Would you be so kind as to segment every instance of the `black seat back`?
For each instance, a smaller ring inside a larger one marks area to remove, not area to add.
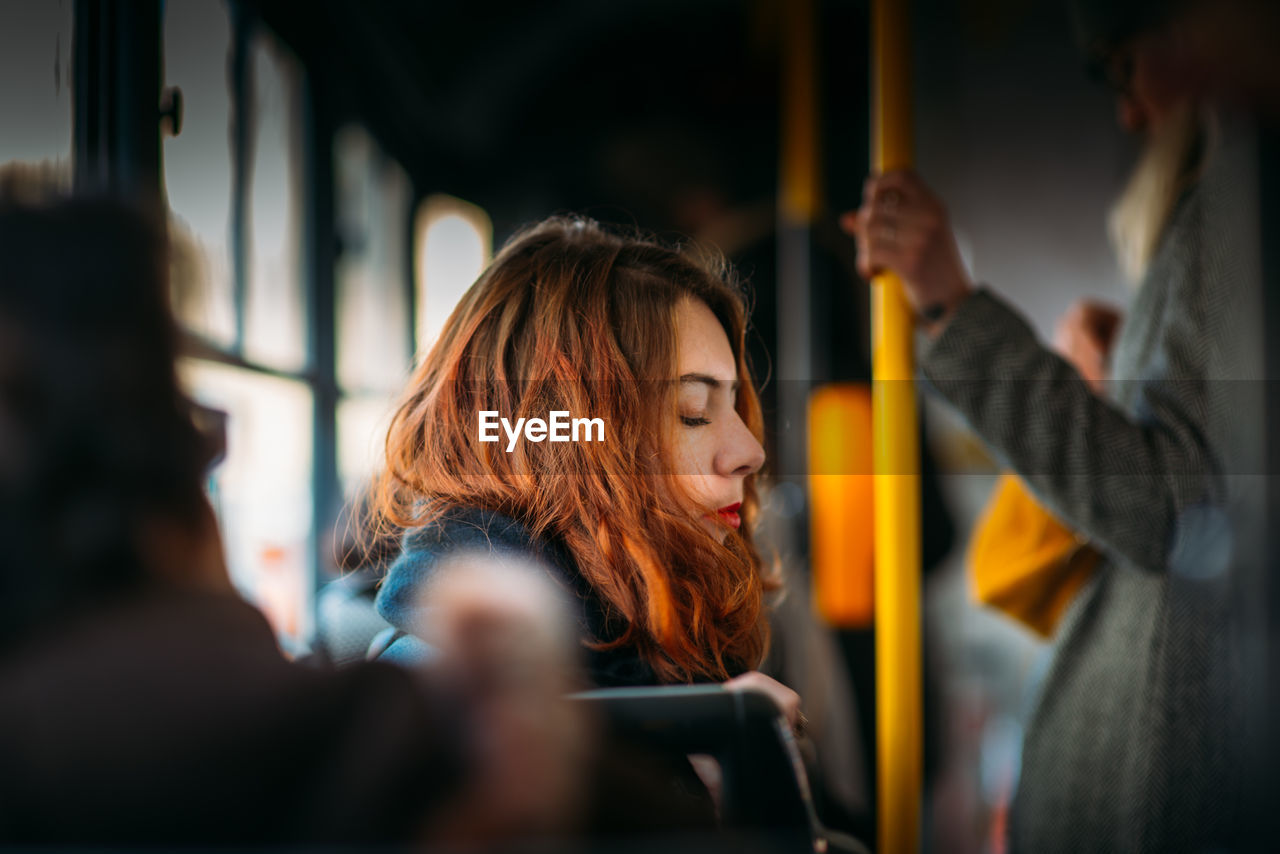
[[[724,827],[739,831],[759,832],[795,851],[833,850],[866,851],[857,841],[829,833],[822,826],[816,814],[800,754],[787,721],[771,698],[756,691],[729,691],[718,685],[607,689],[578,693],[571,697],[591,707],[613,737],[643,748],[678,755],[701,753],[713,755],[722,767],[721,816]]]

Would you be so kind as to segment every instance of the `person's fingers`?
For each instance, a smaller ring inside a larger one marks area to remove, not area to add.
[[[877,193],[875,198],[865,204],[859,209],[860,219],[863,224],[875,224],[877,220],[892,220],[899,231],[914,229],[927,233],[935,231],[945,222],[945,217],[938,204],[930,200],[901,195],[895,189]]]
[[[1054,349],[1065,357],[1070,349],[1075,327],[1069,322],[1070,312],[1063,314],[1056,323],[1054,328],[1053,341]]]
[[[838,222],[841,229],[851,236],[856,238],[859,232],[860,226],[858,211],[849,211],[840,216]]]
[[[940,205],[914,174],[906,171],[895,171],[871,177],[863,187],[869,198],[846,225],[857,239],[859,274],[868,279],[886,269],[910,278],[919,271],[925,255],[939,238],[939,233],[946,221]]]
[[[1078,352],[1085,348],[1095,348],[1097,344],[1097,337],[1090,325],[1083,307],[1079,306],[1074,306],[1059,319],[1055,332],[1055,340],[1059,345],[1058,349],[1065,354]]]
[[[1109,351],[1114,343],[1117,336],[1120,325],[1120,316],[1114,315],[1107,318],[1101,325],[1099,331],[1100,343],[1105,350]]]
[[[916,209],[889,210],[882,207],[877,207],[869,210],[863,229],[870,237],[887,236],[903,244],[922,243],[935,238],[939,229],[939,220],[931,211]]]
[[[888,268],[903,274],[912,273],[920,257],[934,238],[934,220],[925,212],[906,212],[891,214],[881,210],[868,212],[861,220],[859,227],[859,254],[873,272]]]
[[[864,281],[869,281],[875,276],[877,271],[872,265],[869,252],[861,249],[858,253],[856,265],[858,274]]]
[[[1121,318],[1120,312],[1113,307],[1103,303],[1090,302],[1084,306],[1084,318],[1086,326],[1099,341],[1105,346],[1109,344],[1120,324]]]
[[[866,252],[861,256],[859,261],[860,273],[868,280],[882,273],[889,271],[902,275],[902,271],[910,268],[910,261],[898,247],[890,243],[872,243]]]
[[[910,230],[901,230],[896,219],[882,218],[870,219],[864,223],[858,245],[859,274],[868,279],[885,270],[900,272],[910,267],[909,254],[919,245],[919,237]]]
[[[864,187],[865,200],[858,213],[857,231],[859,252],[858,265],[860,274],[868,278],[884,270],[890,270],[901,278],[909,300],[917,310],[927,307],[931,317],[945,318],[973,288],[963,265],[945,206],[916,175],[908,170],[897,170],[872,177]],[[932,319],[927,329],[935,335],[942,326]]]
[[[1091,345],[1104,353],[1109,351],[1121,321],[1121,315],[1115,308],[1107,304],[1088,300],[1080,300],[1073,304],[1061,319],[1060,326],[1082,339],[1087,339]]]
[[[899,169],[875,174],[871,178],[872,187],[876,193],[889,189],[896,189],[904,193],[909,193],[914,190],[918,183],[911,170]]]
[[[857,264],[859,275],[868,281],[885,269],[891,253],[882,243],[874,243],[865,237],[859,240]]]
[[[894,170],[874,176],[871,189],[872,198],[878,201],[888,198],[896,198],[899,204],[908,204],[931,196],[924,184],[915,173],[909,170]]]
[[[871,219],[868,223],[867,234],[868,240],[874,244],[879,243],[887,245],[893,245],[898,243],[900,233],[906,235],[901,231],[900,222],[896,217],[886,216],[880,216]]]
[[[1095,316],[1092,306],[1085,300],[1074,304],[1059,320],[1055,328],[1054,347],[1063,358],[1074,367],[1081,377],[1095,392],[1100,391],[1106,376],[1106,357],[1109,350],[1109,343],[1100,339],[1095,322],[1101,320],[1101,315]]]
[[[908,201],[908,193],[898,180],[891,179],[886,182],[886,175],[871,175],[864,181],[862,197],[862,205],[863,209],[880,207],[892,210],[896,209]]]

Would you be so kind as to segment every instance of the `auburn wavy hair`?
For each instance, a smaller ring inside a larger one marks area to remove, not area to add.
[[[727,265],[651,239],[614,233],[587,219],[557,216],[514,236],[459,302],[436,343],[415,373],[388,430],[385,469],[373,486],[373,508],[378,526],[405,529],[429,524],[455,505],[485,508],[517,518],[536,536],[556,538],[568,548],[582,573],[622,631],[616,638],[586,640],[597,649],[633,646],[665,683],[724,678],[760,664],[770,642],[764,595],[779,586],[774,573],[765,570],[751,536],[759,508],[754,475],[745,478],[741,528],[722,543],[683,510],[673,453],[674,430],[678,428],[676,310],[687,297],[704,302],[719,320],[731,344],[741,383],[735,409],[758,440],[763,434],[761,410],[745,354],[748,303]],[[505,443],[480,443],[477,413],[495,409],[508,419],[542,417],[554,409],[605,420],[606,442],[520,443],[508,454]]]

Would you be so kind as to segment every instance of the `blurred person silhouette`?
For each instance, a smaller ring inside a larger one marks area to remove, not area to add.
[[[460,840],[564,832],[577,821],[578,766],[590,741],[560,696],[568,687],[574,648],[560,636],[553,591],[541,571],[485,566],[486,590],[440,585],[434,639],[442,654],[428,671],[367,664],[334,675],[286,662],[262,616],[232,592],[215,522],[200,485],[215,448],[197,429],[175,376],[177,331],[168,312],[165,241],[149,219],[113,203],[78,201],[27,207],[0,204],[0,539],[0,843],[79,845],[397,844],[426,839]]]
[[[1239,718],[1227,607],[1231,543],[1226,480],[1230,383],[1247,364],[1237,350],[1232,264],[1220,186],[1200,179],[1222,165],[1216,124],[1169,72],[1179,52],[1166,27],[1178,3],[1080,1],[1076,16],[1093,63],[1115,90],[1119,123],[1144,137],[1143,152],[1109,222],[1122,267],[1137,287],[1126,321],[1112,342],[1116,318],[1108,312],[1078,308],[1063,324],[1081,371],[1038,342],[1028,324],[989,289],[975,286],[962,265],[942,201],[912,172],[892,172],[867,179],[862,207],[844,221],[858,241],[863,275],[889,269],[900,276],[929,341],[919,363],[929,384],[966,418],[1003,464],[1026,482],[1041,502],[1101,555],[1095,569],[1062,615],[1056,654],[1025,739],[1021,775],[1008,836],[1013,851],[1177,851],[1231,843],[1235,833],[1238,790],[1230,739]],[[1112,373],[1105,399],[1089,386],[1104,360]]]

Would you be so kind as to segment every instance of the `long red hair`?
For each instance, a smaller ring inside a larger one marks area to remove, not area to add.
[[[584,218],[552,218],[514,236],[460,301],[431,351],[416,372],[388,430],[385,469],[374,487],[374,509],[381,523],[407,529],[428,524],[456,505],[483,507],[519,519],[535,536],[556,537],[568,547],[585,579],[624,630],[617,638],[593,640],[601,649],[633,645],[664,682],[720,679],[759,665],[770,640],[763,595],[778,585],[764,570],[751,536],[758,509],[754,475],[745,479],[741,529],[720,543],[681,507],[671,448],[678,419],[675,314],[681,299],[703,301],[718,318],[732,347],[741,383],[736,409],[757,439],[762,437],[762,415],[745,356],[746,300],[726,267],[652,240],[615,234]],[[505,435],[497,444],[478,441],[478,412],[497,409],[507,419],[545,417],[553,409],[605,420],[604,442],[520,443],[508,454]]]

